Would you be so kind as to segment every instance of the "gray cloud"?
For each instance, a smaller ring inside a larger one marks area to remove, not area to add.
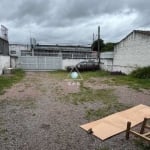
[[[93,31],[96,36],[97,30],[97,26],[100,25],[101,27],[101,37],[106,41],[117,41],[134,29],[150,29],[149,23],[150,24],[149,16],[150,12],[149,5],[150,7],[150,1],[148,0],[143,1],[139,0],[118,0],[114,1],[110,0],[81,0],[42,0],[15,0],[11,1],[7,0],[1,0],[0,11],[0,24],[3,24],[9,28],[9,37],[10,41],[15,42],[25,42],[29,41],[29,35],[33,36],[37,38],[39,42],[60,43],[76,43],[80,44],[84,43],[86,44],[92,42],[92,37]]]

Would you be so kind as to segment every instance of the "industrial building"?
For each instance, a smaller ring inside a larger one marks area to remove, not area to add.
[[[135,30],[128,34],[128,35],[115,45],[114,49],[113,64],[113,70],[111,71],[120,71],[124,73],[128,74],[139,67],[143,67],[150,66],[150,31]]]
[[[1,25],[0,32],[0,75],[2,74],[4,69],[7,68],[11,67],[10,66],[10,62],[9,49],[8,34],[8,30],[5,26]]]
[[[22,68],[26,70],[48,70],[65,69],[66,66],[71,65],[75,65],[80,62],[86,59],[96,59],[97,57],[96,53],[92,51],[90,46],[69,45],[57,45],[59,44],[54,45],[50,45],[36,44],[35,40],[32,39],[30,45],[16,44],[10,44],[9,49],[11,50],[9,51],[11,58],[11,65],[13,68],[17,67]]]
[[[101,53],[101,68],[108,71],[113,72],[121,72],[127,74],[140,67],[143,67],[150,66],[150,31],[133,30],[132,32],[128,34],[128,35],[119,42],[115,44],[113,52],[105,52]]]
[[[92,51],[90,46],[71,45],[57,45],[59,44],[53,45],[39,45],[39,44],[32,46],[32,43],[31,45],[19,44],[10,44],[9,47],[10,51],[9,52],[11,56],[51,56],[62,55],[63,59],[71,59],[88,58],[93,56],[94,58],[94,53]]]

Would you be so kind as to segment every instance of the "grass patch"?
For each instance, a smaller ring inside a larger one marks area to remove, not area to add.
[[[1,95],[4,94],[4,89],[11,87],[13,84],[18,82],[24,77],[25,73],[22,69],[16,69],[14,70],[13,70],[11,75],[4,75],[0,76],[0,93]]]
[[[109,103],[110,102],[115,100],[116,98],[113,94],[112,90],[108,89],[108,90],[101,89],[103,90],[97,90],[85,87],[84,88],[81,82],[80,92],[76,93],[71,93],[64,97],[63,99],[65,99],[65,101],[68,101],[72,103],[77,105],[78,104],[86,102],[101,101],[105,104]]]
[[[92,77],[96,77],[94,78],[99,77],[110,77],[110,73],[105,71],[99,70],[97,71],[93,71],[81,72],[81,74],[84,80],[87,80],[91,78]]]
[[[141,79],[133,77],[129,75],[128,76],[118,75],[110,75],[110,73],[105,71],[96,71],[94,72],[84,72],[81,74],[84,80],[87,80],[91,78],[92,77],[98,78],[101,77],[107,77],[107,80],[105,82],[106,84],[115,85],[128,85],[129,87],[137,90],[142,89],[150,89],[150,78],[145,79]]]
[[[0,135],[6,134],[8,131],[8,130],[4,128],[0,128]]]
[[[114,113],[124,110],[128,108],[129,108],[129,106],[116,102],[114,103],[110,103],[107,105],[103,107],[96,110],[92,109],[86,110],[86,119],[90,120],[94,120],[99,119]]]
[[[49,73],[50,77],[53,77],[59,79],[66,79],[68,74],[70,73],[64,70],[58,70],[56,71],[50,71]]]
[[[141,79],[150,79],[150,66],[146,66],[148,67],[139,68],[133,71],[132,71],[130,75],[133,77]]]
[[[99,71],[90,71],[80,72],[80,73],[83,78],[83,80],[86,80],[92,77],[103,77],[108,76],[111,74],[109,72],[103,71],[97,70]],[[67,77],[67,76],[71,73],[64,70],[56,70],[58,71],[53,71],[49,72],[50,76],[53,77],[61,79],[66,79]]]
[[[116,75],[112,75],[108,72],[99,70],[97,71],[93,71],[81,72],[81,76],[83,77],[83,81],[87,80],[93,77],[98,78],[103,77],[107,77],[107,80],[103,82],[107,83],[105,84],[116,85],[127,85],[132,88],[138,90],[142,88],[143,89],[150,89],[150,79],[141,79],[135,78],[129,75],[128,76]],[[50,74],[51,77],[54,77],[58,79],[66,79],[69,73],[70,72],[59,70],[57,71],[51,71]]]
[[[140,88],[146,89],[150,89],[150,79],[142,79],[134,78],[130,76],[116,76],[118,77],[114,77],[110,80],[112,80],[112,84],[113,83],[116,85],[127,85],[132,88],[135,89],[142,89]]]

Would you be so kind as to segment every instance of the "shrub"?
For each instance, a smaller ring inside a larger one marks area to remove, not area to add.
[[[147,67],[139,68],[133,71],[132,71],[130,75],[133,77],[141,79],[150,79],[150,66]]]
[[[126,75],[126,74],[120,71],[113,71],[115,72],[110,72],[111,75]]]

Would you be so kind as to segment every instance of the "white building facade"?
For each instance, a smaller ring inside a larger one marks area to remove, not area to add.
[[[16,57],[21,56],[21,51],[29,51],[30,50],[30,46],[26,44],[9,44],[9,54],[12,56],[18,56]]]
[[[8,30],[5,26],[1,25],[0,28],[0,75],[3,74],[4,70],[5,69],[10,67],[10,62],[9,49],[8,34]]]
[[[11,57],[10,63],[12,68],[22,68],[26,70],[42,70],[44,71],[49,70],[64,69],[68,66],[72,65],[76,65],[78,63],[82,61],[89,60],[95,60],[97,57],[97,53],[92,51],[91,49],[92,48],[87,46],[71,45],[39,45],[39,44],[32,47],[28,45],[18,44],[10,44],[9,47],[9,53]]]
[[[0,55],[0,75],[3,74],[4,69],[6,69],[10,67],[10,56],[4,56]]]
[[[112,70],[113,72],[120,71],[126,74],[128,74],[132,71],[139,67],[141,67],[150,66],[150,31],[145,31],[135,30],[132,32],[123,39],[118,43],[116,44],[114,48],[113,65]]]
[[[100,55],[100,60],[101,64],[100,65],[101,69],[105,70],[106,71],[112,72],[112,67],[113,69],[112,65],[113,67],[113,52],[102,52]]]

